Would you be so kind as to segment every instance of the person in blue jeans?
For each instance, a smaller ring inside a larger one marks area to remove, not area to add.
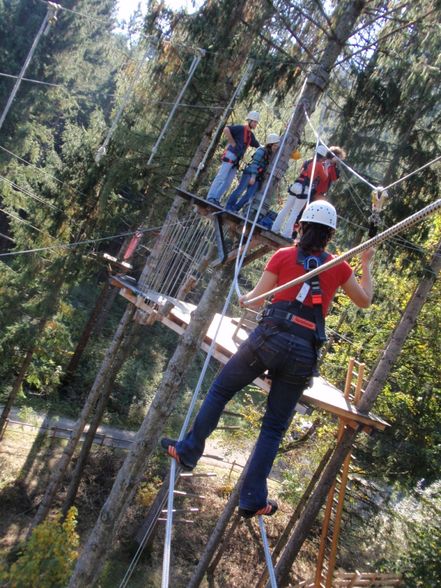
[[[219,205],[222,197],[230,187],[237,173],[238,166],[245,153],[249,146],[256,147],[261,147],[255,136],[253,131],[257,126],[260,119],[260,114],[256,111],[250,111],[247,115],[245,125],[236,125],[226,126],[223,132],[228,142],[227,146],[222,156],[222,163],[212,183],[206,198],[210,202]]]
[[[259,147],[254,154],[251,163],[245,167],[243,174],[236,189],[232,192],[226,204],[226,209],[235,212],[237,212],[253,199],[254,195],[261,187],[265,172],[268,166],[272,156],[278,149],[280,142],[280,137],[274,133],[270,133],[267,138],[265,147]],[[245,192],[244,196],[238,201],[243,192]]]
[[[316,368],[318,342],[324,339],[324,318],[337,289],[341,287],[358,307],[367,307],[371,304],[373,293],[370,264],[374,252],[371,247],[361,254],[362,275],[359,282],[347,262],[339,263],[305,284],[291,287],[275,294],[270,305],[262,311],[260,323],[225,366],[210,388],[191,429],[182,441],[165,438],[161,440],[161,447],[184,468],[193,469],[203,453],[206,439],[216,427],[226,403],[239,391],[267,370],[271,380],[266,409],[259,434],[240,493],[238,514],[247,518],[257,515],[272,515],[277,509],[277,502],[268,499],[267,480],[283,436],[291,420],[297,402],[309,384]],[[323,200],[317,200],[306,207],[300,222],[301,237],[298,245],[280,249],[272,256],[255,288],[240,299],[241,306],[251,299],[304,274],[313,267],[312,260],[319,264],[333,258],[325,249],[335,230],[337,216],[334,206]]]

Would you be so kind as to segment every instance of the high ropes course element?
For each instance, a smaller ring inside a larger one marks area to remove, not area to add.
[[[263,232],[259,226],[258,220],[268,192],[281,154],[306,84],[306,79],[298,99],[298,103],[293,111],[270,170],[269,177],[255,211],[249,208],[245,219],[239,217],[184,190],[178,189],[178,194],[196,204],[199,212],[206,215],[208,209],[214,223],[216,233],[222,232],[218,222],[221,217],[242,225],[240,240],[229,260],[235,259],[234,276],[221,313],[215,320],[212,326],[214,331],[211,336],[206,358],[186,414],[178,439],[182,439],[187,431],[191,418],[211,356],[215,355],[218,337],[234,292],[240,295],[238,282],[239,274],[248,254],[248,250],[253,241],[255,231],[262,233],[268,242],[278,241],[279,237],[267,231]],[[175,257],[173,270],[173,247],[181,247],[181,254],[186,247],[182,244],[198,241],[183,228],[179,236],[170,233],[166,234],[165,253],[158,264],[158,276],[142,275],[139,286],[129,285],[125,278],[114,277],[114,284],[122,288],[122,293],[133,303],[133,297],[130,291],[136,295],[136,304],[141,308],[145,300],[151,297],[157,303],[158,297],[153,290],[161,289],[163,294],[170,297],[177,294],[176,283],[183,281],[176,278],[181,272],[181,264]],[[441,200],[437,200],[416,213],[348,251],[302,276],[286,284],[247,301],[244,305],[248,306],[273,294],[309,279],[345,260],[350,259],[364,250],[375,246],[413,226],[441,208]],[[173,507],[176,476],[180,469],[175,460],[171,460],[168,489],[167,512],[163,559],[161,588],[168,588],[170,579],[171,540],[174,508]],[[277,586],[262,515],[258,519],[262,538],[270,583],[272,588]],[[193,252],[188,256],[199,263],[210,255],[206,244]],[[141,540],[139,549],[132,562],[120,587],[126,586],[146,539],[145,535]],[[348,170],[381,195],[387,188],[377,187],[370,183],[346,164],[342,162]],[[387,187],[393,186],[439,159],[437,158]],[[196,264],[192,262],[190,270],[187,266],[186,280],[190,280]],[[206,225],[203,231],[205,243],[210,240],[210,230]],[[387,425],[383,422],[368,415],[381,428]],[[317,142],[325,145],[319,134],[313,129],[316,135]],[[228,256],[222,254],[220,262],[225,262]],[[305,116],[310,124],[309,117],[305,109]],[[172,306],[180,301],[171,300]],[[195,216],[191,222],[197,226]],[[361,415],[355,414],[355,421]],[[248,218],[253,213],[253,220]]]
[[[132,303],[129,291],[134,295],[139,309],[149,296],[157,303],[156,291],[160,289],[164,300],[176,303],[181,295],[185,295],[186,289],[203,263],[209,258],[213,235],[222,242],[222,233],[219,220],[221,213],[237,224],[237,215],[217,210],[212,215],[213,223],[201,221],[194,212],[182,223],[167,227],[164,254],[158,263],[156,272],[145,272],[136,286],[125,278],[113,277],[114,282]],[[249,258],[248,250],[254,244],[253,239],[260,233],[262,248],[257,252],[261,255],[275,245],[285,244],[280,238],[262,231],[257,223],[267,195],[282,151],[294,119],[297,106],[293,111],[279,149],[272,164],[269,176],[256,211],[249,208],[244,222],[239,218],[242,225],[239,244],[228,260],[235,259],[234,277],[221,314],[216,318],[206,359],[188,409],[179,437],[181,440],[187,430],[211,356],[215,354],[218,336],[221,331],[228,307],[234,293],[240,294],[238,279],[242,267]],[[441,208],[441,198],[416,213],[305,275],[243,303],[247,306],[280,291],[305,281],[336,265],[357,255],[367,248],[376,246],[418,223]],[[171,460],[166,529],[163,564],[162,588],[168,588],[169,582],[174,488],[178,465]],[[151,163],[191,80],[205,52],[203,49],[196,49],[187,78],[176,99],[150,154],[147,165]],[[139,62],[134,75],[103,143],[96,153],[97,163],[102,158],[131,94],[142,64],[152,54],[153,48],[149,45],[143,58]],[[39,39],[59,9],[70,10],[48,2],[48,11],[0,120],[1,127],[24,75]],[[203,169],[220,129],[225,122],[235,99],[242,89],[251,73],[253,65],[250,61],[237,88],[225,110],[205,156],[197,168],[196,178]],[[351,173],[370,186],[380,199],[387,189],[392,187],[440,159],[441,156],[385,187],[374,186],[344,162],[339,161]],[[258,522],[261,533],[271,588],[275,588],[277,584],[262,516],[258,516]],[[322,144],[327,147],[321,138],[321,116],[319,133],[315,130],[303,104],[305,117],[316,135],[317,145]],[[386,426],[384,422],[369,415],[355,414],[353,419],[369,419],[380,428]],[[197,197],[180,189],[177,194],[192,199],[197,204]],[[298,106],[306,85],[307,77],[298,98]],[[126,585],[130,575],[126,574],[121,586]],[[96,239],[80,243],[90,243],[100,241]],[[51,248],[39,248],[31,251],[40,251]],[[221,263],[225,262],[227,256],[222,256]],[[199,202],[199,209],[205,207]],[[248,218],[254,214],[253,220]],[[310,187],[308,201],[311,195]]]

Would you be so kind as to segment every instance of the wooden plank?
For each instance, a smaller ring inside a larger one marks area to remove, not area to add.
[[[225,221],[234,228],[234,226],[243,225],[246,220],[239,214],[226,210],[221,206],[214,204],[187,191],[177,188],[176,190],[178,195],[195,205],[198,212],[204,216],[215,213],[221,213]],[[270,244],[273,249],[281,247],[285,247],[291,245],[292,241],[272,232],[256,223],[255,227],[253,237],[259,237],[263,243]],[[247,225],[251,227],[252,221],[247,221]]]

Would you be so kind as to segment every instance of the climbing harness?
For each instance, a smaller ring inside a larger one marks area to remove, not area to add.
[[[321,347],[327,339],[325,331],[325,322],[323,310],[322,292],[317,274],[308,280],[306,275],[306,279],[298,293],[296,298],[293,302],[285,301],[277,302],[264,309],[258,316],[258,322],[266,318],[271,318],[277,321],[281,321],[281,325],[289,325],[290,332],[310,341],[315,343],[317,349]],[[325,252],[317,256],[308,256],[300,249],[297,250],[297,263],[304,266],[306,273],[310,272],[324,263],[331,256]],[[312,307],[303,304],[309,294],[312,303]]]
[[[238,167],[242,157],[237,156],[234,160],[227,156],[227,154],[232,152],[232,149],[230,145],[228,145],[223,154],[221,158],[222,162],[233,164],[233,167]],[[243,153],[245,153],[251,143],[252,137],[252,133],[248,125],[243,125],[243,143],[245,148]]]

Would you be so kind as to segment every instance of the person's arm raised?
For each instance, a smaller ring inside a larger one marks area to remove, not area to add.
[[[362,276],[359,282],[358,282],[353,273],[351,277],[341,286],[344,291],[354,303],[357,306],[361,308],[366,308],[371,305],[373,296],[373,285],[370,268],[370,263],[375,252],[373,248],[370,248],[362,252],[361,256]]]

